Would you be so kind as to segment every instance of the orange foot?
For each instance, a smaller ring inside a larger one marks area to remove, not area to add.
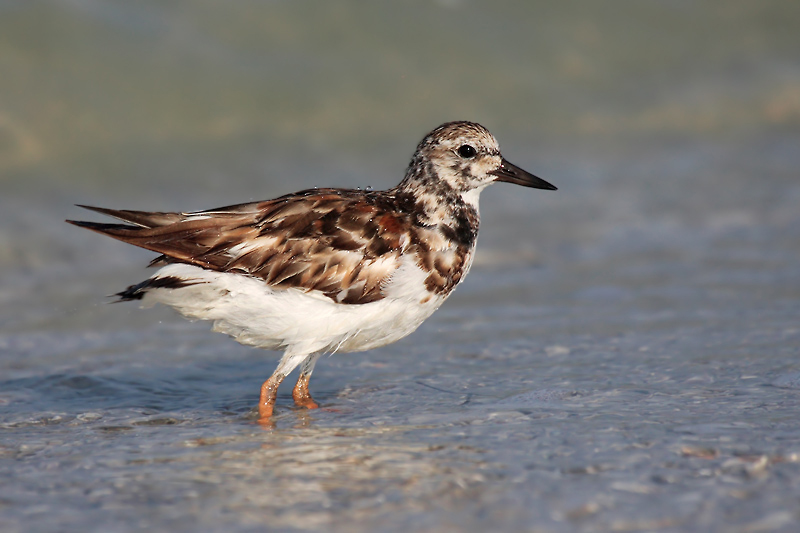
[[[294,401],[297,406],[309,409],[315,409],[320,406],[314,401],[309,392],[308,386],[310,375],[301,373],[301,374],[293,390],[292,394]]]

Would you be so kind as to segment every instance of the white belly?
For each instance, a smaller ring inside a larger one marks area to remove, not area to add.
[[[210,271],[186,264],[174,264],[161,268],[154,277],[172,276],[199,282],[180,289],[150,289],[142,300],[145,304],[157,302],[171,306],[188,318],[214,321],[213,330],[229,334],[241,343],[268,349],[283,350],[290,355],[323,352],[348,352],[372,349],[394,342],[411,333],[443,303],[448,295],[435,295],[425,289],[425,274],[411,257],[407,257],[384,289],[386,297],[378,301],[357,305],[339,304],[315,291],[307,292],[297,289],[272,289],[262,281],[245,275]]]

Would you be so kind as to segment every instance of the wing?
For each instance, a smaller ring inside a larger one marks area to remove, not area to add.
[[[118,210],[81,206],[131,224],[107,224],[77,221],[68,222],[162,254],[154,263],[182,262],[217,271],[244,273],[262,279],[271,286],[319,291],[339,303],[362,304],[383,299],[382,288],[399,266],[401,253],[414,244],[414,220],[407,200],[390,194],[336,189],[316,189],[285,196],[274,200],[230,206],[211,210],[188,213],[167,213]]]

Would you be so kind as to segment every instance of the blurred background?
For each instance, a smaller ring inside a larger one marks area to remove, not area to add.
[[[244,421],[261,380],[272,371],[272,360],[157,308],[144,313],[133,306],[105,307],[106,296],[144,278],[150,254],[62,223],[65,218],[99,220],[72,204],[148,210],[193,210],[273,197],[308,187],[391,187],[400,180],[418,140],[445,120],[477,120],[496,135],[507,159],[560,187],[553,193],[496,185],[483,193],[481,237],[473,273],[443,309],[417,333],[397,345],[353,358],[325,358],[316,373],[323,403],[346,403],[350,390],[403,413],[443,409],[438,396],[385,397],[370,382],[407,389],[409,371],[450,376],[436,387],[465,391],[479,389],[499,402],[515,391],[524,395],[511,403],[522,418],[572,411],[580,420],[637,403],[614,392],[627,387],[662,397],[659,411],[627,413],[627,421],[657,422],[665,433],[617,435],[620,454],[602,459],[624,479],[595,477],[590,489],[557,483],[544,495],[533,488],[549,486],[535,474],[519,474],[490,434],[452,429],[512,408],[494,405],[430,422],[448,447],[462,441],[498,454],[490,474],[455,452],[447,458],[476,476],[453,480],[451,471],[406,467],[434,484],[417,486],[395,470],[380,474],[415,489],[393,495],[400,515],[364,512],[363,524],[384,525],[388,515],[403,529],[540,526],[575,531],[587,526],[583,517],[623,529],[748,524],[759,530],[789,529],[796,516],[797,482],[761,477],[761,495],[730,496],[723,480],[702,490],[697,500],[718,502],[702,512],[685,510],[698,470],[679,435],[702,434],[707,457],[728,461],[747,407],[774,405],[773,417],[754,413],[744,448],[777,464],[800,437],[795,428],[780,444],[765,444],[777,424],[796,419],[800,305],[800,2],[785,0],[562,2],[441,0],[408,2],[0,0],[0,376],[0,417],[9,436],[0,456],[19,460],[2,471],[5,525],[19,531],[32,515],[44,531],[55,520],[87,526],[69,512],[70,496],[105,486],[96,476],[75,473],[65,490],[49,486],[51,423],[64,425],[61,441],[92,440],[100,426],[133,427],[143,418],[165,413],[197,434],[223,411],[232,413],[236,446],[262,438]],[[651,488],[654,473],[643,465],[627,471],[625,439],[665,443],[648,462],[689,461],[669,494]],[[596,447],[582,442],[589,429],[576,421],[556,441],[574,440],[570,465],[556,467],[557,477],[597,464]],[[331,517],[369,501],[343,484],[312,526],[344,524]],[[711,409],[697,417],[720,425],[681,433],[672,417],[698,398]],[[717,404],[709,390],[738,391],[747,375],[759,383],[747,405]],[[353,413],[313,421],[319,427],[365,427],[399,423],[396,415],[365,422]],[[553,448],[539,422],[507,430],[544,454]],[[595,403],[551,406],[551,391],[593,391]],[[164,452],[181,435],[140,435],[130,446]],[[283,526],[310,512],[309,501],[287,497]],[[108,525],[150,506],[133,501],[102,515]],[[179,485],[172,470],[148,470],[188,499],[194,484]],[[209,515],[218,495],[201,501],[206,524],[238,524],[235,519]],[[235,507],[255,524],[270,504],[263,501]],[[154,512],[149,526],[180,528],[173,516]],[[269,446],[307,437],[311,443],[320,435],[277,433]],[[407,442],[431,442],[423,429],[402,429]],[[371,434],[375,447],[366,455],[386,465],[380,438]],[[601,500],[620,481],[627,502]],[[22,470],[29,480],[21,493],[11,487]],[[103,455],[94,444],[84,444],[80,457]],[[376,477],[357,481],[379,494]],[[121,500],[113,490],[94,504]],[[43,497],[47,513],[30,514]],[[250,489],[230,484],[228,495]],[[381,371],[356,361],[378,361]],[[443,486],[465,491],[454,497]],[[37,445],[38,455],[19,451]]]

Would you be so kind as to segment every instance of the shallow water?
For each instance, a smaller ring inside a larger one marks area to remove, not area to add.
[[[301,3],[228,6],[211,2],[76,2],[4,2],[0,8],[0,172],[0,527],[2,531],[262,530],[442,531],[795,531],[800,520],[800,190],[800,79],[798,9],[793,2],[695,4],[630,2],[600,9],[594,3],[482,5],[453,1],[406,6],[341,4],[310,11]],[[253,413],[260,384],[273,370],[278,354],[249,349],[165,309],[108,303],[106,296],[144,278],[150,254],[63,224],[63,219],[85,217],[72,203],[146,209],[198,209],[269,197],[312,186],[390,186],[398,181],[416,141],[438,123],[455,117],[482,121],[497,135],[508,159],[560,186],[556,194],[498,185],[482,194],[483,224],[475,267],[457,293],[417,332],[394,345],[360,354],[339,354],[321,359],[310,387],[322,410],[299,410],[282,388],[272,428],[257,426]]]

